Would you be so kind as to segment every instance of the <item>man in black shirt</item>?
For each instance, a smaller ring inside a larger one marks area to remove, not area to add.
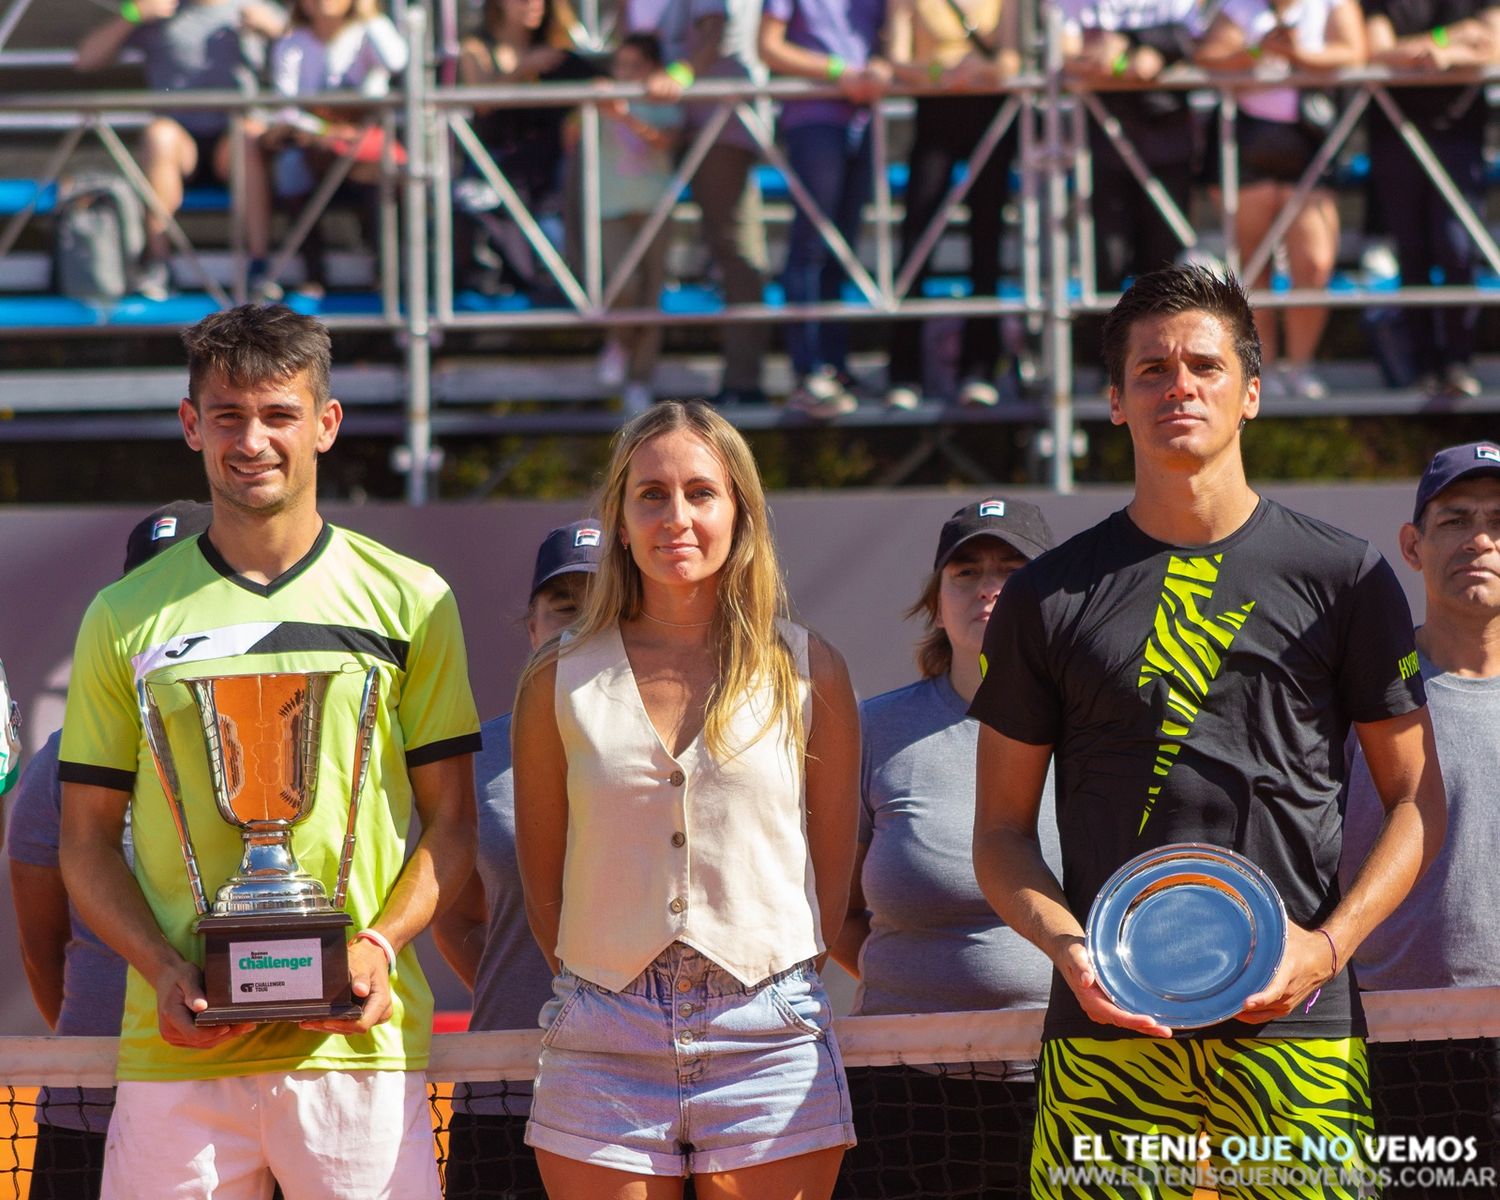
[[[1381,110],[1369,121],[1372,192],[1381,218],[1395,240],[1404,285],[1429,286],[1437,269],[1446,286],[1473,286],[1479,251],[1472,237]],[[1487,0],[1364,0],[1372,64],[1427,71],[1486,66],[1500,61],[1500,7]],[[1483,147],[1487,110],[1482,83],[1466,83],[1452,86],[1392,88],[1390,94],[1430,147],[1470,207],[1483,218],[1486,186]],[[1481,386],[1470,370],[1479,312],[1475,305],[1408,311],[1422,360],[1421,388],[1432,393],[1463,397],[1478,396]]]
[[[1257,496],[1245,480],[1240,431],[1258,413],[1260,353],[1251,311],[1238,285],[1198,268],[1172,268],[1143,276],[1123,297],[1104,326],[1113,420],[1131,431],[1137,482],[1130,506],[1023,568],[1007,585],[986,632],[985,678],[970,710],[980,721],[975,873],[998,915],[1050,955],[1056,967],[1044,1033],[1032,1194],[1096,1195],[1101,1181],[1067,1174],[1074,1167],[1141,1167],[1151,1149],[1130,1134],[1207,1135],[1209,1160],[1222,1169],[1221,1139],[1233,1134],[1285,1135],[1294,1162],[1262,1164],[1311,1172],[1340,1165],[1300,1159],[1319,1137],[1350,1139],[1341,1165],[1361,1168],[1360,1139],[1371,1130],[1361,1011],[1344,965],[1359,942],[1399,903],[1441,844],[1445,807],[1405,597],[1387,563],[1365,542]],[[1290,923],[1277,974],[1233,1019],[1177,1039],[1155,1018],[1122,1010],[1101,990],[1085,948],[1083,921],[1104,880],[1135,854],[1179,841],[1232,848],[1259,864],[1281,893]],[[1355,725],[1387,811],[1385,829],[1346,896],[1338,891],[1344,737]],[[1053,755],[1064,876],[1060,884],[1045,865],[1035,835],[1042,784]],[[1302,1175],[1308,1194],[1354,1196],[1358,1191],[1324,1175]],[[1084,1147],[1101,1151],[1092,1165],[1077,1162]]]

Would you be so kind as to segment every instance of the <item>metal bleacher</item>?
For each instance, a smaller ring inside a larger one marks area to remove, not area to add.
[[[654,215],[675,231],[669,283],[655,308],[625,311],[612,306],[612,265],[601,262],[597,227],[584,222],[582,262],[565,264],[513,193],[507,211],[559,284],[543,299],[516,292],[488,296],[455,288],[452,273],[453,181],[463,158],[494,184],[505,181],[465,123],[474,105],[580,107],[585,187],[597,162],[598,102],[640,93],[629,85],[460,88],[440,83],[452,4],[435,0],[440,37],[428,37],[428,9],[412,4],[403,19],[419,70],[382,106],[378,119],[400,132],[411,161],[383,178],[379,245],[335,254],[326,297],[289,292],[287,303],[325,319],[336,334],[360,335],[365,364],[339,366],[335,382],[356,430],[403,441],[413,463],[406,495],[418,503],[429,494],[433,441],[443,436],[606,432],[619,422],[610,394],[594,378],[592,354],[601,329],[648,320],[682,331],[657,376],[658,395],[705,394],[717,386],[708,333],[737,323],[816,318],[857,322],[987,315],[1021,330],[1028,372],[1009,381],[1001,408],[980,413],[931,402],[909,413],[865,403],[838,425],[906,428],[974,475],[984,468],[964,461],[962,430],[976,422],[1003,421],[1034,429],[1051,485],[1070,489],[1076,425],[1108,417],[1098,370],[1074,367],[1073,324],[1112,305],[1084,267],[1078,225],[1086,213],[1088,97],[1062,79],[1056,23],[1038,32],[1036,65],[997,94],[992,146],[1009,127],[1019,133],[998,293],[973,295],[959,233],[965,218],[962,169],[930,232],[930,274],[917,289],[895,246],[907,171],[899,153],[911,99],[897,96],[882,105],[875,128],[876,185],[862,238],[841,250],[850,276],[837,302],[791,308],[771,281],[760,304],[726,309],[707,270],[687,168],[708,142],[686,149],[683,170]],[[51,145],[68,141],[130,175],[125,137],[141,126],[156,100],[114,81],[113,91],[78,92],[58,56],[6,46],[30,0],[9,0],[0,33],[0,341],[62,344],[81,338],[134,349],[244,295],[233,187],[192,189],[180,215],[175,295],[158,302],[134,295],[112,303],[86,303],[52,293],[48,218],[56,203],[56,180],[74,161]],[[13,351],[0,372],[0,439],[175,438],[176,351],[164,343],[159,365],[39,370]],[[1358,233],[1346,234],[1338,272],[1326,293],[1300,294],[1277,280],[1255,300],[1269,307],[1317,303],[1345,312],[1376,305],[1500,304],[1500,253],[1478,213],[1469,217],[1489,266],[1472,289],[1371,271]],[[1481,361],[1482,398],[1440,401],[1386,388],[1368,361],[1319,364],[1333,391],[1316,415],[1488,411],[1500,406],[1500,365]],[[1354,197],[1365,187],[1369,161],[1348,134],[1363,107],[1398,103],[1401,87],[1428,79],[1368,69],[1341,74],[1344,117],[1329,139],[1340,191]],[[766,160],[758,170],[771,268],[780,265],[785,228],[803,200],[767,128],[758,127]],[[805,82],[706,81],[693,93],[752,128],[770,103],[829,91]],[[1214,77],[1176,67],[1158,85],[1191,91],[1211,123],[1255,77]],[[1185,252],[1242,266],[1228,236],[1234,216],[1183,213]],[[300,279],[297,230],[315,217],[287,212],[281,232],[284,285]],[[745,406],[731,416],[745,428],[796,426],[808,421],[777,406]],[[258,98],[244,90],[173,98],[173,103],[248,112]],[[783,359],[767,363],[766,389],[775,394],[791,387]],[[878,391],[884,358],[876,352],[857,364]],[[330,106],[369,105],[367,98],[331,95],[314,99]],[[23,70],[28,91],[3,86],[10,70]],[[1463,79],[1491,85],[1493,75],[1473,71]],[[1277,415],[1310,415],[1288,403]]]

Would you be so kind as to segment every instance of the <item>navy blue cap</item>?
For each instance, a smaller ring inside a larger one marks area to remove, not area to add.
[[[1417,491],[1412,522],[1420,522],[1425,507],[1437,494],[1458,481],[1475,476],[1492,474],[1500,477],[1500,444],[1493,442],[1476,442],[1448,448],[1440,451],[1435,455],[1422,475]]]
[[[532,597],[553,577],[572,572],[596,573],[601,553],[602,527],[596,519],[589,519],[555,528],[548,533],[538,548],[530,593]]]
[[[179,541],[203,532],[209,528],[213,513],[212,504],[190,501],[174,501],[153,511],[134,526],[127,538],[126,554],[122,573],[126,574]]]
[[[1040,509],[1027,501],[990,497],[959,509],[942,527],[934,563],[934,570],[941,570],[961,544],[977,536],[992,536],[1005,541],[1031,560],[1054,547],[1055,539]]]

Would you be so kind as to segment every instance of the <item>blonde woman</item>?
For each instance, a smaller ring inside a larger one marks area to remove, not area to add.
[[[288,32],[271,47],[269,70],[273,91],[286,98],[346,89],[376,98],[388,93],[392,77],[407,67],[407,44],[390,19],[380,12],[379,0],[294,0]],[[332,160],[353,151],[350,184],[365,191],[356,194],[366,226],[373,226],[374,193],[368,186],[378,179],[383,150],[383,134],[379,126],[362,132],[359,112],[348,108],[322,110],[286,107],[261,142],[277,153],[272,171],[274,192],[283,210],[298,214]],[[322,238],[316,222],[303,245],[308,281],[303,290],[320,297],[327,285]]]
[[[844,664],[827,644],[790,620],[757,468],[741,435],[705,404],[669,402],[632,419],[618,434],[599,501],[605,551],[575,631],[540,651],[522,677],[512,727],[518,855],[530,927],[558,976],[540,1021],[546,1027],[528,1134],[552,1200],[678,1200],[690,1175],[699,1200],[827,1200],[853,1132],[846,1083],[817,966],[836,939],[847,907],[857,808],[858,716]]]

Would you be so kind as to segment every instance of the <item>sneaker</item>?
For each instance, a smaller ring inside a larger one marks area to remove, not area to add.
[[[269,262],[263,258],[252,258],[248,265],[247,274],[247,288],[248,298],[253,302],[276,303],[283,299],[285,294],[284,290],[277,280],[269,276]]]
[[[1263,368],[1261,376],[1260,400],[1288,398],[1288,391],[1287,382],[1284,372],[1277,366],[1272,365]]]
[[[723,388],[708,400],[713,407],[734,406],[748,406],[765,405],[767,401],[766,393],[759,386],[749,388]]]
[[[1428,371],[1421,374],[1412,386],[1414,390],[1423,395],[1433,397],[1441,395],[1444,387],[1443,382],[1437,373]]]
[[[606,340],[598,359],[596,370],[598,381],[607,388],[616,388],[625,382],[629,364],[626,350],[620,342],[611,338]]]
[[[830,368],[824,367],[804,377],[794,391],[788,396],[786,404],[788,408],[818,419],[827,419],[854,412],[858,406],[856,399],[841,384],[836,373]]]
[[[136,291],[144,298],[151,301],[160,302],[167,300],[171,292],[172,281],[169,264],[165,259],[150,259],[142,263],[137,276]]]
[[[1481,395],[1483,389],[1481,383],[1471,372],[1466,365],[1456,363],[1447,365],[1442,374],[1442,392],[1448,396],[1458,398],[1476,398]]]
[[[625,384],[622,393],[623,408],[628,419],[645,412],[652,406],[654,399],[653,393],[647,384],[637,381],[632,381]]]
[[[884,403],[887,409],[903,411],[911,411],[916,409],[920,406],[922,398],[918,390],[909,385],[897,384],[888,389],[885,394]]]
[[[963,382],[957,394],[958,403],[965,406],[992,408],[999,404],[1000,396],[998,388],[990,381],[976,377],[970,377]]]
[[[1328,399],[1328,389],[1325,383],[1306,365],[1282,367],[1280,374],[1286,394],[1291,398],[1311,402],[1318,402]]]

